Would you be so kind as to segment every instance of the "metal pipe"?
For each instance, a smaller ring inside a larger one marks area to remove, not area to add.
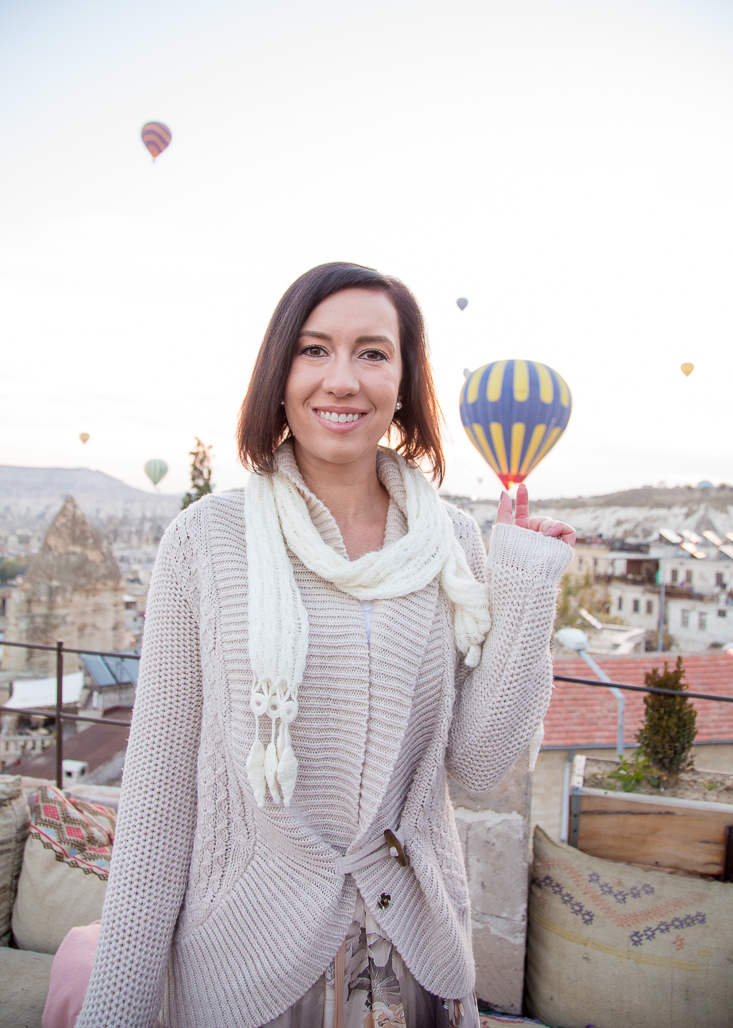
[[[81,655],[110,657],[124,659],[141,659],[141,655],[136,653],[129,652],[105,651],[95,651],[87,649],[79,649],[64,647],[64,652],[68,653]],[[12,646],[38,650],[56,651],[58,645],[37,644],[33,644],[14,641],[2,640],[0,646]]]
[[[617,756],[620,761],[623,757],[625,748],[624,733],[625,709],[625,698],[622,692],[611,684],[611,680],[588,653],[586,650],[582,649],[577,651],[582,658],[594,672],[601,681],[609,685],[611,693],[615,696],[617,703],[617,743],[616,748]]]
[[[576,752],[575,748],[570,748],[563,772],[560,841],[562,843],[567,843],[568,839],[569,809],[570,805],[570,778],[573,760]]]
[[[56,785],[59,790],[63,785],[63,722],[61,717],[63,702],[63,641],[57,641],[56,646],[56,702],[55,706],[56,720],[55,724],[56,740]]]
[[[612,682],[613,689],[670,695],[678,698],[681,694],[679,690],[674,690],[656,687],[641,686],[624,684]],[[733,696],[698,693],[685,690],[682,694],[686,697],[707,700],[727,702],[733,702]],[[567,676],[553,675],[553,680],[588,685],[594,687],[608,687],[608,683]]]
[[[665,613],[665,583],[664,566],[663,562],[665,558],[659,556],[659,572],[660,594],[660,605],[658,631],[658,644],[657,646],[658,652],[663,652]]]
[[[62,720],[86,722],[94,724],[116,725],[130,728],[130,722],[105,718],[76,715],[65,713],[61,713],[60,718]],[[55,714],[48,711],[25,708],[17,708],[6,706],[0,706],[0,713],[24,714],[46,718],[55,718]]]

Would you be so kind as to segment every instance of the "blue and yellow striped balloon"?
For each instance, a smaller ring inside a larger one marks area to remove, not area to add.
[[[571,394],[564,379],[553,369],[538,362],[522,360],[501,360],[486,365],[467,375],[460,396],[460,411],[463,424],[468,436],[506,488],[522,482],[555,445],[569,422],[572,406]]]

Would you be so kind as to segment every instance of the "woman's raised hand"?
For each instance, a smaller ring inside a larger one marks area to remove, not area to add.
[[[552,537],[557,538],[573,547],[576,540],[576,531],[566,523],[547,518],[539,517],[530,518],[529,509],[528,490],[524,484],[518,486],[515,511],[513,516],[511,499],[507,492],[503,490],[498,506],[496,523],[511,524]]]

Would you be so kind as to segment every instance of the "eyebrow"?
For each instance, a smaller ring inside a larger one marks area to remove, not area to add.
[[[355,341],[359,344],[382,342],[394,345],[393,340],[386,336],[380,335],[366,335],[358,337]],[[302,330],[299,336],[306,336],[333,342],[332,337],[327,334],[313,330]]]

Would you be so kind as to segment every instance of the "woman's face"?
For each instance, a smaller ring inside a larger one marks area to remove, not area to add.
[[[303,325],[285,389],[285,414],[296,443],[311,459],[343,464],[374,454],[379,442],[390,426],[398,399],[402,372],[398,316],[390,299],[383,292],[359,288],[349,288],[329,296],[315,308]]]

